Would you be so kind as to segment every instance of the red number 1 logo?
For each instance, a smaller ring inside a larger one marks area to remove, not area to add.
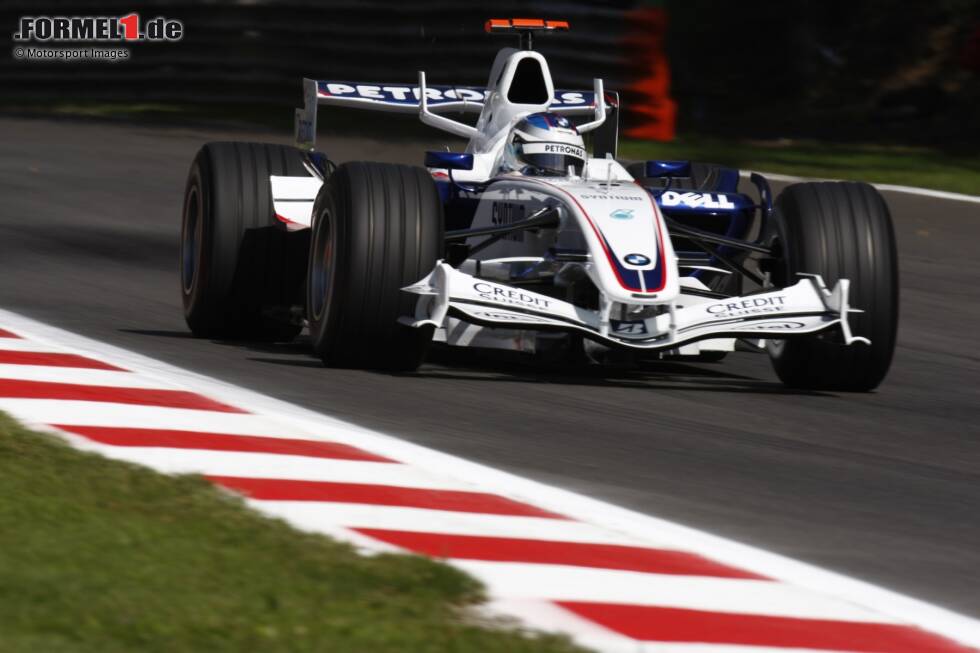
[[[124,38],[127,40],[137,40],[139,37],[139,15],[134,13],[121,18],[119,18],[119,22],[124,28]]]

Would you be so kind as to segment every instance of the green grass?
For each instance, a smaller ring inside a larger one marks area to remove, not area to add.
[[[703,137],[687,136],[670,143],[658,143],[643,141],[623,141],[619,154],[624,158],[639,160],[653,158],[707,161],[741,168],[793,175],[907,185],[976,195],[980,193],[980,153],[953,155],[929,148],[851,144],[835,144],[810,141],[737,142]]]
[[[27,431],[0,414],[0,652],[23,652],[208,651],[370,652],[381,651],[577,651],[565,638],[536,635],[475,617],[467,609],[483,597],[479,583],[446,565],[414,556],[359,556],[351,547],[324,537],[303,533],[247,509],[242,502],[195,476],[172,477],[72,449],[55,438]]]

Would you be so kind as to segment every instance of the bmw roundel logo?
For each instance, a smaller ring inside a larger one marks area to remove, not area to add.
[[[631,253],[633,254],[628,254],[623,257],[624,262],[631,265],[638,266],[642,266],[650,264],[650,259],[646,256],[641,254],[635,253]]]

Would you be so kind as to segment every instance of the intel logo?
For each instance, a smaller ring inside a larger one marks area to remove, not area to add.
[[[633,219],[633,209],[618,209],[610,213],[610,217],[615,219],[624,220]]]
[[[650,259],[646,256],[637,253],[633,253],[627,255],[623,257],[624,262],[630,265],[639,266],[644,266],[650,264]]]

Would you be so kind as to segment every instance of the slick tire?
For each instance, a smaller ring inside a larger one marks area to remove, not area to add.
[[[414,315],[417,297],[399,290],[430,274],[444,250],[443,214],[439,194],[428,172],[422,168],[380,163],[354,162],[340,165],[321,189],[315,203],[307,286],[307,311],[312,347],[327,366],[412,371],[424,360],[434,332],[432,326],[418,329],[399,324],[399,317]]]
[[[871,186],[862,182],[797,183],[786,188],[776,201],[770,238],[774,251],[772,281],[777,288],[791,285],[799,280],[797,273],[820,274],[829,288],[845,277],[850,280],[850,305],[865,312],[850,314],[849,321],[854,335],[870,338],[871,346],[858,343],[843,345],[837,332],[826,332],[812,336],[768,342],[767,346],[777,375],[787,386],[806,389],[846,391],[870,391],[882,382],[890,366],[896,341],[899,304],[899,292],[896,244],[889,210],[882,196]]]
[[[302,304],[302,288],[308,237],[301,233],[290,234],[277,222],[271,199],[270,175],[307,176],[300,152],[296,148],[269,144],[230,142],[214,142],[201,147],[192,164],[185,191],[180,246],[180,276],[185,319],[192,332],[199,337],[252,339],[284,341],[293,339],[303,326],[290,320],[290,306]]]

